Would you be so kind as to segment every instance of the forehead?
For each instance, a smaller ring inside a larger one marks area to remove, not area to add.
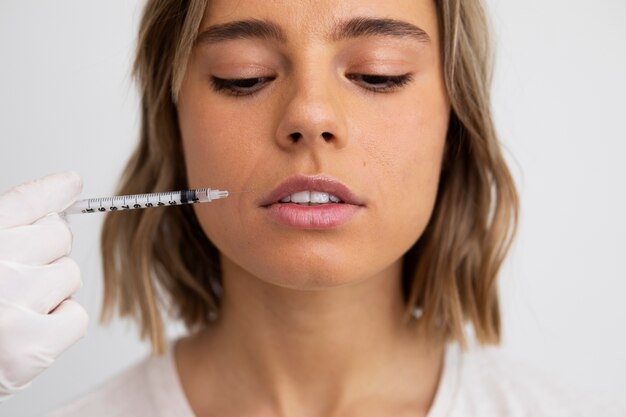
[[[433,0],[257,0],[209,0],[200,30],[201,34],[207,27],[217,27],[235,22],[252,20],[268,22],[274,27],[265,27],[265,37],[272,38],[287,43],[296,43],[307,40],[315,40],[329,42],[340,40],[348,33],[362,35],[373,34],[380,34],[388,29],[391,34],[400,35],[404,34],[406,38],[425,42],[431,40],[437,43],[437,11]],[[378,20],[378,29],[374,23],[365,29],[363,21]],[[252,30],[263,29],[257,27]]]

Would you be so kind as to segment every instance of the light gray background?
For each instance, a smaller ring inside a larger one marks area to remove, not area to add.
[[[521,194],[522,206],[520,232],[501,275],[504,316],[504,350],[560,377],[567,383],[613,402],[626,399],[626,309],[625,178],[626,135],[623,123],[626,118],[626,2],[619,0],[584,1],[542,0],[512,1],[488,0],[496,36],[497,63],[494,87],[494,110],[497,126]],[[136,142],[138,127],[138,99],[129,75],[137,24],[143,1],[119,0],[105,2],[69,0],[61,2],[5,0],[0,1],[0,191],[19,183],[57,170],[74,169],[84,176],[84,196],[110,196],[122,167]],[[81,265],[84,285],[75,298],[85,306],[91,318],[87,336],[69,350],[28,389],[0,406],[0,416],[37,416],[76,397],[148,354],[148,346],[138,342],[135,327],[119,321],[107,328],[98,326],[97,319],[101,301],[99,241],[100,216],[77,216],[71,222],[75,237],[73,256]],[[170,336],[180,335],[180,327],[170,326]]]

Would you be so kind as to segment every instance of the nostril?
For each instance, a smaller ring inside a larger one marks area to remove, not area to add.
[[[293,142],[298,142],[302,135],[299,133],[298,132],[290,134],[290,136]]]
[[[322,138],[323,137],[325,141],[330,141],[328,140],[332,139],[332,134],[328,132],[323,132],[322,134]]]

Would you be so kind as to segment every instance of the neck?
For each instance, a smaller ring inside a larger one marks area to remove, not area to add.
[[[302,291],[275,286],[252,276],[224,259],[224,295],[218,321],[195,337],[196,363],[194,372],[199,380],[206,380],[207,375],[220,375],[220,386],[224,387],[224,376],[228,375],[229,393],[237,397],[240,405],[243,397],[258,410],[261,403],[274,415],[331,415],[354,409],[376,399],[376,403],[403,404],[415,415],[420,409],[425,415],[435,395],[442,363],[443,347],[418,338],[410,327],[401,324],[404,307],[400,282],[400,262],[377,275],[361,282],[323,290]],[[368,405],[368,413],[375,414]]]

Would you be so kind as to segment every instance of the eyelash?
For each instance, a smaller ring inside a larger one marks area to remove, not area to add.
[[[246,88],[254,87],[265,81],[274,79],[277,77],[261,77],[238,79],[225,79],[211,76],[211,83],[214,91],[233,96],[245,96],[254,94],[259,89],[245,91]],[[370,87],[364,86],[365,89],[376,93],[389,93],[411,82],[413,78],[412,74],[408,74],[393,76],[370,74],[349,74],[347,78],[352,79],[358,78],[365,79],[372,79],[376,80],[375,85],[383,82],[387,84],[385,87]],[[244,88],[244,91],[237,89],[238,88]],[[254,84],[250,85],[251,81]]]

